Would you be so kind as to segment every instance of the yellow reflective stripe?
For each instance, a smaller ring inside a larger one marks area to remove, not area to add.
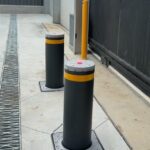
[[[71,81],[80,82],[85,82],[90,81],[94,79],[94,72],[93,74],[85,75],[73,75],[65,72],[64,76],[65,78],[66,79]]]
[[[64,44],[64,40],[54,40],[46,39],[46,44]]]

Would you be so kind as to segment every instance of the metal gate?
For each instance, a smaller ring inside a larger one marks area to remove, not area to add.
[[[89,43],[91,48],[97,53],[106,61],[116,68],[120,72],[133,83],[148,95],[150,96],[150,1],[146,0],[90,0],[90,14]]]
[[[0,0],[0,5],[28,5],[41,6],[43,5],[43,0]]]

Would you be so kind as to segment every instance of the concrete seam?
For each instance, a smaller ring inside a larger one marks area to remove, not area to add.
[[[104,124],[108,121],[110,120],[108,119],[107,119],[101,123],[96,127],[95,126],[94,131],[98,128]]]
[[[38,130],[24,125],[21,126],[23,127],[30,130],[44,134],[49,135],[50,135],[50,133]]]
[[[97,103],[102,109],[107,116],[110,121],[113,125],[119,134],[122,138],[129,148],[131,150],[133,149],[129,143],[126,138],[120,131],[114,122],[109,115],[105,109],[98,100],[94,94],[94,97]]]

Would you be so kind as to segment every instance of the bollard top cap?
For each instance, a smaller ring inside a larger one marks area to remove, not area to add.
[[[78,59],[80,60],[71,60],[66,62],[65,65],[65,70],[71,71],[74,72],[85,72],[94,71],[95,69],[95,65],[93,61],[89,60],[82,60]]]
[[[45,36],[46,38],[51,39],[64,39],[64,33],[63,32],[53,31],[51,32],[47,32]]]

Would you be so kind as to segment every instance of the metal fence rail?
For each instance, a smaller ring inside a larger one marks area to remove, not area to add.
[[[42,6],[43,4],[43,0],[0,0],[0,5],[29,5],[38,6]]]

